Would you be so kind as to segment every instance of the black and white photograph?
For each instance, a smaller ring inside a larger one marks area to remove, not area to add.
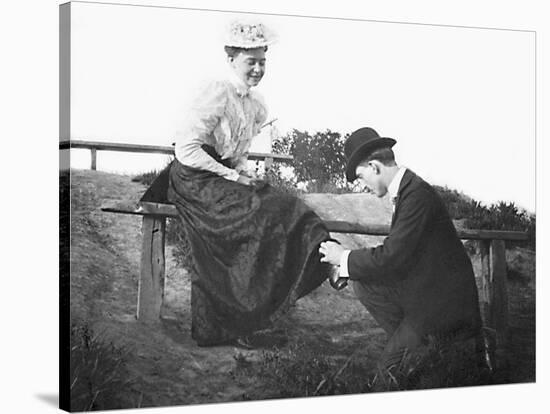
[[[204,409],[212,410],[283,409],[359,409],[404,398],[429,401],[448,411],[450,398],[483,410],[502,403],[496,395],[518,393],[517,404],[527,410],[533,403],[519,394],[540,392],[540,281],[540,232],[535,231],[541,202],[539,84],[541,35],[526,19],[454,18],[449,13],[426,19],[406,8],[389,14],[364,6],[353,8],[260,5],[250,2],[150,1],[130,2],[68,1],[50,5],[58,19],[57,44],[58,142],[49,142],[59,192],[52,195],[56,224],[57,269],[43,270],[57,294],[33,309],[58,307],[50,328],[57,345],[57,374],[51,371],[53,393],[35,391],[35,399],[65,411]],[[44,218],[41,205],[52,204],[35,193],[30,215]],[[31,341],[44,342],[38,325]]]
[[[60,336],[67,361],[61,361],[61,408],[75,411],[136,408],[535,382],[535,137],[534,133],[535,35],[532,31],[461,27],[165,7],[73,2],[60,5],[61,99],[60,199],[69,215],[61,218],[61,317]]]

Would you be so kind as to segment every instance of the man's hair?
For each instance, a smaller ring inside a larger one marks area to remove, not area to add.
[[[378,161],[386,166],[391,166],[395,165],[395,158],[394,153],[392,149],[388,147],[384,147],[376,150],[362,160],[359,164],[362,165],[374,160]]]
[[[239,53],[247,50],[248,49],[230,46],[224,46],[224,49],[228,57],[234,57]],[[269,47],[265,46],[263,51],[267,51]]]

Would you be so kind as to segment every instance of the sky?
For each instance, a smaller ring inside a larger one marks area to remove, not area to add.
[[[380,135],[395,138],[398,143],[394,148],[398,163],[409,167],[431,183],[459,190],[487,204],[509,200],[532,213],[535,209],[535,32],[275,15],[249,15],[221,12],[73,2],[71,42],[71,139],[79,139],[144,144],[170,145],[193,90],[201,80],[219,76],[227,69],[222,41],[223,29],[234,18],[257,18],[277,32],[280,40],[267,51],[267,74],[257,88],[263,95],[279,132],[284,134],[294,128],[312,133],[329,129],[345,135],[363,126],[374,127]],[[167,156],[99,152],[98,168],[106,171],[136,173],[162,167],[167,161]],[[73,149],[71,162],[74,168],[90,168],[89,151]],[[254,141],[252,150],[265,151],[269,149],[269,139],[264,136]]]

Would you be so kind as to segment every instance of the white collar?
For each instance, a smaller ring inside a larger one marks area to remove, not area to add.
[[[241,97],[247,96],[249,94],[250,86],[245,83],[241,78],[239,78],[231,68],[229,68],[228,72],[228,79],[230,83],[234,86],[236,90],[238,95]]]
[[[390,199],[394,199],[397,197],[400,184],[405,173],[407,169],[404,167],[399,167],[399,168],[388,187],[388,194],[390,197]]]

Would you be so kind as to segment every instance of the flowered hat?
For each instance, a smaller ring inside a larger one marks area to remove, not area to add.
[[[259,22],[248,22],[241,20],[235,20],[229,24],[224,41],[225,46],[229,46],[247,49],[262,47],[270,45],[276,42],[276,35],[263,24]]]

